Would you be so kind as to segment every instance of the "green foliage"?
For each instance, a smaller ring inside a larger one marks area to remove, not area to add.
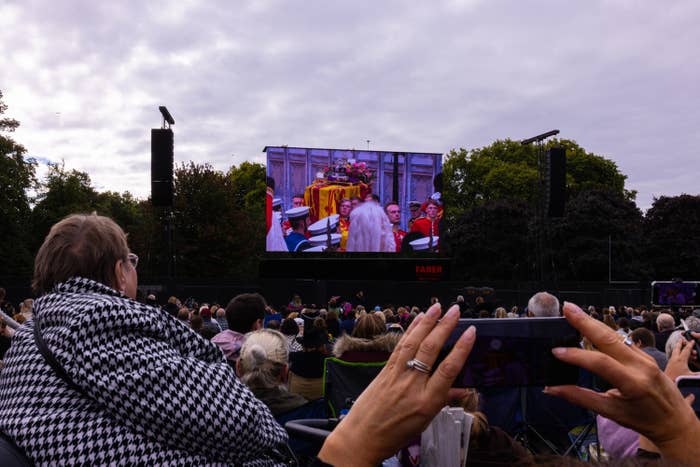
[[[0,259],[0,276],[14,276],[21,275],[28,276],[32,269],[32,254],[27,244],[26,239],[30,231],[31,200],[28,192],[36,188],[37,183],[35,174],[36,162],[30,158],[25,158],[26,149],[8,136],[0,135],[0,220]],[[17,120],[9,118],[0,118],[0,131],[13,131],[20,125]],[[2,94],[0,90],[0,116],[6,111],[7,107],[2,101]]]
[[[531,213],[526,203],[520,201],[499,200],[486,202],[462,214],[451,229],[443,234],[444,244],[448,249],[448,253],[455,258],[455,267],[459,275],[458,279],[469,280],[523,280],[530,277],[534,256],[533,243],[528,234]]]
[[[497,141],[486,147],[469,150],[463,149],[451,151],[443,166],[445,185],[444,194],[448,220],[454,220],[467,211],[490,200],[519,200],[534,206],[539,198],[541,188],[538,164],[538,150],[536,145],[523,145],[519,142],[507,139]],[[624,187],[626,176],[620,173],[615,163],[602,157],[586,151],[572,140],[553,140],[547,142],[543,147],[544,151],[552,147],[560,146],[566,148],[567,170],[567,191],[570,198],[582,191],[597,189],[611,190],[620,194],[628,199],[633,200],[636,192],[626,191]]]
[[[653,268],[654,274],[653,278],[657,280],[670,280],[677,277],[687,280],[700,280],[700,250],[698,246],[700,242],[700,196],[683,195],[671,197],[663,196],[654,200],[652,207],[647,211],[644,227],[646,254]]]
[[[565,218],[549,221],[550,238],[548,255],[552,257],[559,279],[574,280],[604,281],[610,277],[613,280],[639,280],[649,277],[649,268],[642,253],[642,214],[635,204],[617,191],[605,190],[579,191],[574,198],[568,201]]]
[[[245,162],[238,167],[232,167],[227,174],[216,170],[208,164],[196,164],[191,162],[176,168],[174,190],[174,217],[175,251],[177,259],[177,275],[185,277],[213,277],[225,275],[231,277],[249,277],[256,274],[258,257],[264,248],[264,228],[265,170],[263,165]]]

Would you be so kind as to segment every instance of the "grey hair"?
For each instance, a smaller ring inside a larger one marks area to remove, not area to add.
[[[528,311],[532,313],[533,316],[538,317],[560,317],[560,309],[559,300],[553,295],[546,292],[539,292],[532,296],[528,302]]]
[[[273,388],[280,385],[280,377],[287,366],[289,353],[287,340],[280,332],[268,329],[262,329],[248,334],[241,350],[239,364],[241,381],[251,388]]]
[[[663,331],[673,329],[675,326],[675,321],[672,315],[668,313],[662,313],[658,315],[656,321],[657,327],[659,331]]]

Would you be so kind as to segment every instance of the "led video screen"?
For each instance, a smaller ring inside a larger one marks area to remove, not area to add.
[[[656,281],[652,283],[652,303],[657,306],[695,306],[700,304],[698,300],[698,282],[672,282]]]
[[[384,253],[439,252],[443,209],[441,191],[442,153],[433,153],[268,146],[264,148],[267,158],[267,251],[291,253]]]

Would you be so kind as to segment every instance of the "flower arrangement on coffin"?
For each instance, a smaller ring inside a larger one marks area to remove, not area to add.
[[[369,185],[372,182],[373,174],[365,162],[357,162],[353,159],[338,159],[333,165],[325,167],[323,172],[324,178],[330,181],[346,181],[352,183],[356,183],[361,182]]]

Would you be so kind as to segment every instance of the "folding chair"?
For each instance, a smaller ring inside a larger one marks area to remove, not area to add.
[[[339,416],[341,410],[350,408],[352,404],[379,373],[387,362],[349,362],[333,357],[325,359],[323,383],[323,395],[328,404],[330,417],[335,418]]]

